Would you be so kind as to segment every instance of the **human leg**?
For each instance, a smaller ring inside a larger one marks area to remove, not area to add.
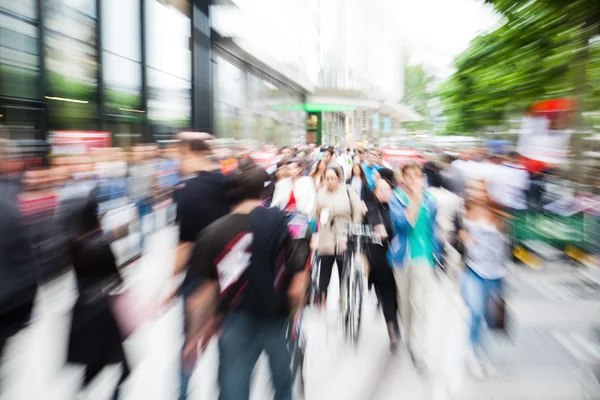
[[[411,266],[408,271],[409,277],[409,298],[411,310],[411,330],[405,333],[410,336],[410,347],[413,355],[417,360],[419,364],[424,364],[430,361],[430,349],[428,348],[427,339],[429,335],[431,309],[434,305],[431,303],[433,282],[436,280],[434,267],[424,265],[422,266]]]
[[[262,338],[262,344],[267,354],[271,371],[273,384],[275,393],[274,400],[291,400],[292,396],[292,385],[293,379],[291,371],[291,356],[286,342],[285,331],[286,321],[277,321],[262,322],[261,327],[262,332],[259,334]]]
[[[403,328],[403,337],[408,346],[410,339],[408,334],[411,330],[411,320],[412,320],[410,303],[409,292],[410,287],[409,282],[407,268],[394,268],[393,273],[395,280],[397,291],[397,305]]]
[[[327,295],[328,287],[330,283],[333,265],[336,260],[335,256],[325,255],[320,257],[320,264],[319,285],[319,289],[322,301]]]
[[[471,345],[474,349],[480,346],[481,336],[481,325],[486,306],[486,296],[483,278],[479,277],[474,271],[469,268],[467,268],[463,277],[462,286],[462,292],[465,303],[471,314],[470,331],[470,339]]]
[[[263,349],[263,339],[259,336],[260,331],[256,322],[253,318],[242,313],[233,313],[226,318],[223,327],[222,333],[219,339],[219,356],[218,379],[220,390],[219,400],[245,400],[249,399],[251,373]]]

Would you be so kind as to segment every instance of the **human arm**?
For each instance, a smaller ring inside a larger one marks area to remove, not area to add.
[[[363,204],[360,199],[357,193],[351,188],[347,187],[349,198],[351,210],[352,219],[352,223],[357,224],[361,223],[364,215],[363,210]]]
[[[413,194],[409,197],[410,203],[406,209],[405,216],[408,223],[410,227],[414,227],[419,216],[421,212],[424,199],[423,191],[418,192]]]

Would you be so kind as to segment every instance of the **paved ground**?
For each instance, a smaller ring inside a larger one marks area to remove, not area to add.
[[[383,320],[370,296],[365,304],[361,342],[355,350],[342,340],[336,309],[338,290],[335,283],[330,290],[330,304],[327,310],[308,310],[304,323],[307,346],[305,375],[307,399],[385,400],[389,399],[530,400],[600,400],[600,272],[589,269],[576,269],[562,262],[542,271],[515,267],[511,274],[508,294],[512,327],[507,337],[487,336],[486,345],[491,364],[487,378],[475,381],[463,370],[468,318],[456,289],[448,285],[437,293],[435,314],[437,323],[430,339],[440,350],[435,362],[436,376],[424,380],[417,374],[404,350],[393,356],[389,353],[387,336]],[[3,366],[5,393],[2,400],[23,399],[73,399],[83,372],[81,368],[64,365],[71,307],[76,295],[74,276],[67,275],[43,287],[35,311],[35,322],[10,343]],[[123,392],[123,399],[174,400],[177,387],[178,350],[181,344],[181,305],[177,304],[154,323],[146,327],[127,341],[128,353],[136,368]],[[172,264],[176,233],[173,229],[163,229],[151,239],[149,252],[140,262],[126,270],[127,279],[135,283],[141,296],[148,299],[158,297]],[[218,353],[214,342],[201,357],[191,383],[190,400],[217,399],[216,372]],[[262,358],[254,373],[252,400],[272,399],[267,361]],[[119,372],[113,367],[106,369],[87,393],[87,399],[107,399],[115,383]]]

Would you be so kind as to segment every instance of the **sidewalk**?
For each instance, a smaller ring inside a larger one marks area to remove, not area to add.
[[[358,348],[354,349],[343,339],[336,307],[340,289],[334,283],[330,289],[330,306],[326,314],[321,310],[307,310],[304,326],[307,342],[305,379],[307,400],[339,399],[350,400],[389,400],[399,398],[414,400],[446,400],[451,398],[449,392],[458,392],[464,385],[462,362],[466,340],[466,324],[460,310],[460,297],[456,289],[440,291],[437,295],[436,325],[431,339],[447,351],[438,361],[443,372],[433,382],[419,377],[404,349],[391,356],[384,319],[370,294],[365,298],[361,338]],[[35,308],[35,322],[8,345],[4,370],[8,375],[4,379],[7,391],[1,400],[62,400],[74,398],[83,373],[82,367],[64,365],[69,329],[71,308],[76,297],[76,286],[74,275],[70,273],[42,287]],[[156,321],[143,328],[126,341],[126,351],[135,369],[122,391],[122,398],[129,400],[175,400],[178,386],[179,351],[182,341],[182,303],[177,303]],[[165,228],[149,237],[149,250],[141,259],[123,271],[125,277],[146,300],[159,296],[159,291],[168,280],[172,266],[177,239],[177,228]],[[214,341],[200,358],[190,384],[190,400],[216,400],[218,391],[217,381],[218,349]],[[251,400],[269,400],[272,396],[267,359],[262,356],[254,372]],[[108,367],[89,388],[86,400],[105,400],[112,391],[118,378],[117,367]],[[335,272],[331,282],[337,282]]]

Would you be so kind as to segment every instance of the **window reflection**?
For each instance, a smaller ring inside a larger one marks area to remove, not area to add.
[[[126,117],[127,121],[138,123],[145,119],[141,96],[142,89],[141,40],[139,3],[135,1],[109,0],[102,0],[103,14],[102,25],[103,66],[102,70],[103,76],[106,112],[112,115],[120,115]],[[114,126],[122,132],[123,124],[117,124]],[[127,135],[127,132],[116,133],[112,132],[116,135]]]
[[[191,6],[189,1],[183,0],[145,0],[146,10],[146,31],[148,99],[148,118],[153,121],[157,121],[177,125],[191,125],[191,69],[192,65],[191,50]]]
[[[124,57],[133,61],[141,62],[141,33],[140,29],[141,18],[139,5],[138,1],[129,0],[125,1],[121,0],[102,0],[102,43],[103,49],[111,53]]]
[[[154,121],[159,121],[176,125],[187,125],[191,124],[191,82],[173,76],[150,68],[148,70],[148,117]]]
[[[32,20],[36,20],[38,17],[37,8],[37,4],[36,0],[0,0],[0,8],[7,11]]]
[[[96,26],[97,22],[96,13],[96,5],[95,0],[45,0],[44,5],[46,14],[44,20],[47,28],[95,46],[96,43]]]
[[[0,94],[6,96],[30,98],[35,98],[39,97],[39,62],[38,33],[37,28],[33,25],[2,14],[0,14]]]
[[[95,48],[73,39],[49,33],[46,38],[47,93],[51,129],[89,129],[96,126],[97,111],[96,107],[97,85],[97,57]]]
[[[105,97],[106,105],[111,112],[122,111],[128,113],[141,111],[141,92],[142,87],[141,76],[141,64],[105,51],[103,54],[103,70],[105,89]]]

